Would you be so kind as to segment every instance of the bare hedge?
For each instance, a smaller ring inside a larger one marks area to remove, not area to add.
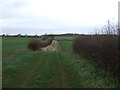
[[[97,62],[101,63],[101,66],[105,68],[104,69],[108,71],[108,72],[112,72],[113,73],[119,77],[120,77],[120,58],[118,56],[119,52],[118,54],[118,36],[116,35],[88,35],[84,36],[80,36],[73,41],[73,46],[74,52],[78,53],[79,54],[86,55],[90,57],[94,58],[98,61]]]

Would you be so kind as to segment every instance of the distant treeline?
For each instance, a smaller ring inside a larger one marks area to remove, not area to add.
[[[22,34],[14,35],[10,35],[8,34],[4,35],[6,34],[0,35],[0,36],[5,37],[39,37],[46,36],[50,37],[53,36],[51,37],[56,36],[74,36],[85,35],[83,34],[78,34],[68,33],[66,34],[50,34],[38,35],[20,35]]]
[[[2,35],[0,35],[0,36],[5,37],[42,37],[39,35],[23,35],[19,34],[17,35],[13,35],[5,34],[7,35],[4,34]]]
[[[42,36],[79,36],[81,34],[78,34],[74,33],[76,34],[71,33],[68,33],[64,34],[47,34]]]

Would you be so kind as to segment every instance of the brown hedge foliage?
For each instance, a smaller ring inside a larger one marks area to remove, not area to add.
[[[41,45],[42,47],[42,43],[40,41],[36,40],[31,40],[28,45],[28,48],[34,51],[38,50]]]
[[[82,54],[87,55],[91,57],[96,59],[100,64],[101,62],[101,66],[105,68],[104,69],[108,71],[108,72],[112,72],[113,73],[119,77],[120,75],[120,58],[118,56],[118,36],[116,35],[88,35],[84,36],[80,36],[73,41],[73,46],[74,52],[79,53],[77,54]]]
[[[42,42],[38,40],[33,39],[35,40],[31,40],[28,45],[28,48],[34,51],[39,50],[39,49],[47,46],[51,44],[52,43],[52,39],[48,39],[47,41],[43,42]]]

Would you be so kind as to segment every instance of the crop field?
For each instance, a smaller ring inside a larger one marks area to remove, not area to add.
[[[75,38],[77,37],[75,36],[57,36],[53,38],[56,40],[71,40],[71,41]]]
[[[98,64],[87,59],[86,57],[80,56],[72,52],[73,50],[72,46],[73,42],[71,41],[58,41],[59,46],[61,50],[55,51],[32,51],[28,49],[27,50],[28,44],[28,42],[33,38],[19,37],[3,37],[2,40],[2,87],[5,88],[114,88],[119,87],[117,81],[111,76],[101,68],[100,68]],[[72,39],[75,37],[56,37],[55,40],[60,39],[60,40],[64,39]],[[42,39],[38,38],[36,39],[40,40]]]
[[[61,48],[63,51],[67,51],[72,52],[73,48],[72,46],[73,42],[71,41],[59,41],[59,42],[61,46]]]

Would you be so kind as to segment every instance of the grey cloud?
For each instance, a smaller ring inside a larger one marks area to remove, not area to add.
[[[12,8],[17,8],[25,6],[25,3],[23,2],[12,2],[14,3],[10,3],[6,5],[7,7]]]
[[[90,33],[88,32],[93,30],[93,28],[91,27],[87,27],[75,26],[73,26],[77,24],[75,24],[72,26],[70,26],[74,23],[73,22],[65,21],[66,20],[62,21],[62,20],[49,17],[42,16],[40,15],[38,16],[33,14],[29,14],[29,12],[27,13],[26,11],[25,13],[17,11],[18,9],[22,7],[26,7],[27,3],[25,1],[21,0],[22,1],[18,0],[14,0],[13,2],[10,2],[3,5],[4,9],[3,7],[2,17],[0,19],[5,19],[10,20],[10,23],[14,23],[12,25],[10,24],[12,26],[9,26],[9,24],[4,27],[2,27],[2,33],[9,34],[19,34],[17,33],[26,34],[37,34],[54,33],[67,33],[71,32],[82,33]],[[17,21],[15,22],[15,24],[13,20]]]
[[[17,9],[22,7],[26,7],[27,6],[27,2],[24,1],[26,0],[15,0],[13,1],[7,1],[9,2],[5,1],[7,2],[3,2],[0,4],[2,8],[1,12],[2,10],[1,14],[2,12],[2,17],[0,18],[23,18],[24,16],[23,14],[23,17],[21,12],[21,15]]]
[[[24,1],[26,0],[12,0],[14,1],[11,0],[7,2],[6,0],[6,2],[2,2],[2,6],[6,8],[17,8],[22,7],[27,5],[28,4]]]

